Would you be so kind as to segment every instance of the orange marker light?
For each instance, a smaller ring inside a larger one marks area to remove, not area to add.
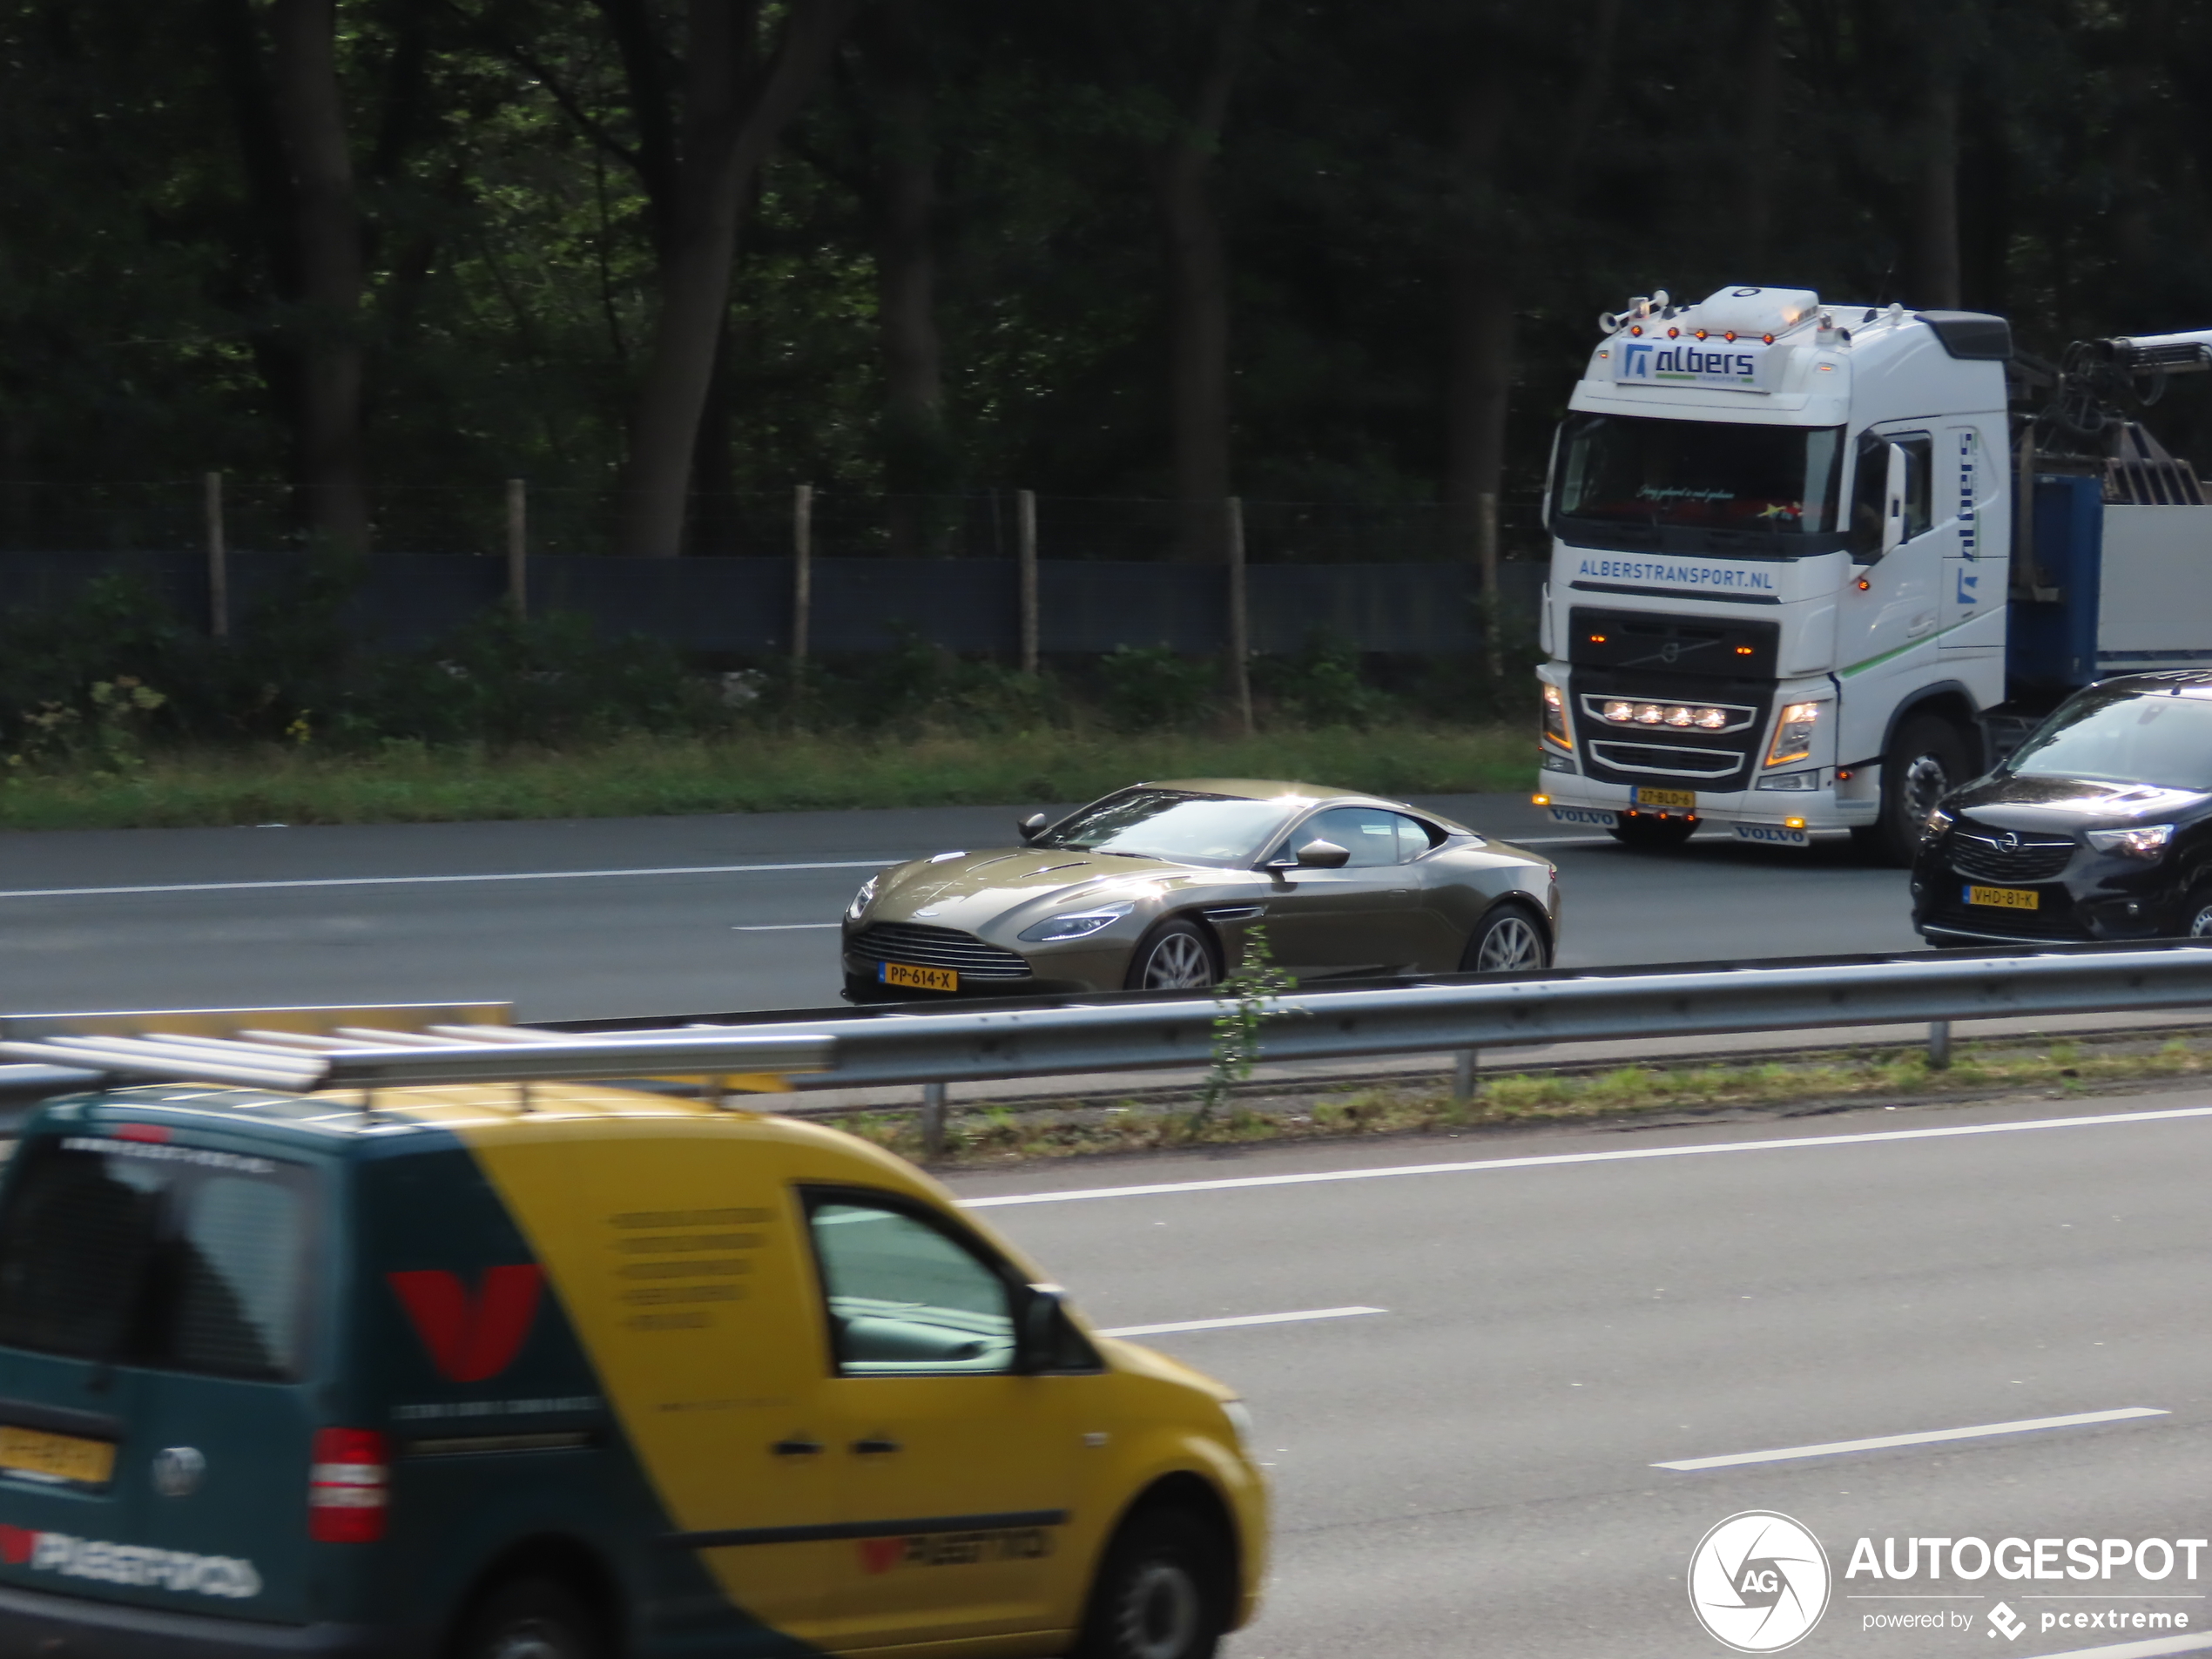
[[[1678,338],[1680,334],[1679,327],[1669,327],[1668,335],[1669,339]]]
[[[1709,337],[1708,332],[1701,328],[1695,332],[1694,337],[1701,341]]]
[[[1735,648],[1736,653],[1740,656],[1747,656],[1754,654],[1754,648],[1745,645],[1740,645]]]
[[[1541,806],[1548,806],[1551,803],[1548,795],[1539,793],[1532,796],[1532,804]]]
[[[1769,345],[1774,344],[1775,336],[1770,333],[1762,336],[1763,342]]]
[[[1863,591],[1871,590],[1871,581],[1864,577],[1858,580],[1856,584],[1859,590]]]
[[[1784,820],[1784,826],[1791,829],[1802,829],[1805,827],[1805,820],[1800,818],[1791,818]]]
[[[1724,333],[1723,337],[1725,341],[1732,343],[1737,340],[1737,334],[1732,330]]]
[[[1607,643],[1607,636],[1601,634],[1594,634],[1588,637],[1590,643],[1595,643],[1599,644]]]

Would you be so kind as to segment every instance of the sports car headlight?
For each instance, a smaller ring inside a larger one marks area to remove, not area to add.
[[[846,908],[845,914],[846,921],[858,921],[876,895],[881,876],[880,873],[870,877],[859,889]]]
[[[1771,766],[1804,759],[1810,756],[1813,735],[1825,706],[1824,700],[1791,704],[1784,708],[1777,723],[1775,737],[1765,765]]]
[[[1563,748],[1572,749],[1572,744],[1563,692],[1557,685],[1546,682],[1541,685],[1542,711],[1542,736]]]
[[[1022,940],[1047,942],[1078,939],[1096,932],[1132,912],[1136,907],[1134,901],[1123,901],[1051,917],[1022,931],[1019,936]]]
[[[2096,850],[2145,859],[2155,859],[2163,853],[2173,835],[2175,826],[2170,823],[2134,828],[2087,832],[2086,839]]]

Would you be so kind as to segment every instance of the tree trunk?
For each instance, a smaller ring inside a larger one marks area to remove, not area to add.
[[[1498,505],[1514,345],[1513,285],[1498,199],[1506,101],[1502,77],[1494,67],[1470,76],[1455,116],[1458,219],[1447,274],[1448,332],[1445,490],[1447,523],[1455,544],[1466,550],[1476,567],[1484,610],[1485,661],[1493,675],[1499,671]]]
[[[273,106],[291,185],[292,224],[298,263],[298,390],[295,408],[296,486],[307,525],[318,541],[345,551],[366,550],[368,524],[362,426],[362,351],[360,336],[364,259],[362,233],[335,65],[335,0],[274,0],[268,14],[273,43]]]
[[[1916,306],[1933,309],[1957,308],[1960,303],[1959,208],[1958,193],[1959,96],[1957,71],[1946,61],[1935,61],[1929,65],[1931,78],[1924,105],[1919,202]]]
[[[690,0],[681,145],[658,273],[659,308],[631,423],[621,546],[635,556],[674,556],[679,553],[694,450],[727,302],[740,212],[752,179],[823,71],[859,0],[792,0],[775,57],[757,78],[748,72],[759,9],[745,0]]]
[[[925,550],[926,529],[923,497],[943,490],[949,482],[948,448],[943,423],[941,342],[934,305],[935,268],[933,233],[936,185],[929,82],[919,0],[878,0],[866,39],[867,76],[879,121],[874,183],[879,337],[885,381],[882,446],[893,552],[911,556]]]
[[[1781,44],[1781,0],[1750,0],[1744,73],[1749,84],[1743,107],[1743,189],[1740,215],[1742,280],[1761,285],[1771,280],[1764,266],[1771,255],[1777,190],[1784,151],[1781,132],[1781,98],[1784,73]]]
[[[1221,0],[1207,62],[1176,131],[1153,158],[1154,190],[1163,242],[1172,478],[1177,515],[1177,556],[1184,560],[1219,562],[1224,555],[1223,502],[1231,491],[1227,265],[1224,237],[1209,188],[1230,101],[1251,31],[1258,0]]]

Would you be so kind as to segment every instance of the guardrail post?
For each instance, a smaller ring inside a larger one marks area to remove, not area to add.
[[[921,1112],[921,1139],[924,1157],[933,1158],[941,1156],[945,1144],[948,1111],[948,1086],[941,1081],[924,1083]]]
[[[1929,1022],[1927,1042],[1927,1065],[1930,1069],[1946,1069],[1950,1066],[1952,1056],[1952,1022],[1947,1020]]]
[[[1474,1098],[1478,1086],[1477,1070],[1480,1049],[1467,1049],[1457,1051],[1454,1057],[1452,1097],[1454,1106],[1465,1106]]]

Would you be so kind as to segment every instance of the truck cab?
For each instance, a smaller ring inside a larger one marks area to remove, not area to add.
[[[1849,830],[1905,859],[1936,798],[1981,768],[1980,714],[2005,700],[2009,556],[2008,324],[1993,315],[1824,303],[1812,291],[1742,286],[1681,306],[1661,293],[1608,316],[1556,439],[1545,509],[1554,546],[1541,614],[1541,802],[1561,823],[1602,826],[1630,845],[1672,846],[1706,824],[1747,841],[1804,846],[1820,830]]]

